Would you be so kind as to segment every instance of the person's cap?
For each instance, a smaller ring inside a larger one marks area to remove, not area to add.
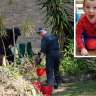
[[[45,27],[40,27],[37,32],[37,33],[41,33],[42,31],[46,31]]]

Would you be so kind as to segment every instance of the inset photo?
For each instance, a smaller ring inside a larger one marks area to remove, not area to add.
[[[75,9],[75,17],[74,21],[75,20],[74,35],[74,57],[96,57],[96,0],[76,0]]]

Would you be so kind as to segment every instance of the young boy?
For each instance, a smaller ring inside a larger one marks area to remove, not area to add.
[[[83,9],[85,13],[83,16],[81,16],[77,24],[76,29],[76,39],[77,45],[80,51],[81,51],[81,55],[84,56],[88,55],[88,51],[86,50],[92,50],[96,49],[96,0],[84,0],[83,5]]]

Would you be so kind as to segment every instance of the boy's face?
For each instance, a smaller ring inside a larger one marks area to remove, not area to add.
[[[89,21],[89,22],[94,23],[96,20],[96,0],[90,1],[92,0],[85,0],[84,7],[83,8],[85,12],[85,14],[87,17]]]

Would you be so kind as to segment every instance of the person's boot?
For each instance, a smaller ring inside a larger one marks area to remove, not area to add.
[[[61,83],[57,83],[57,89],[61,89],[62,88]]]
[[[54,86],[52,86],[52,95],[54,92]]]

